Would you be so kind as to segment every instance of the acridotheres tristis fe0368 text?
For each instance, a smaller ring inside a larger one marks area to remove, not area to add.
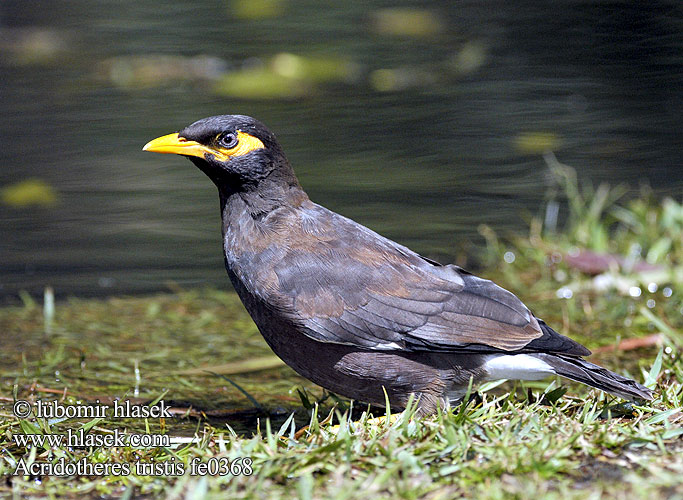
[[[282,360],[301,375],[331,391],[359,401],[384,405],[385,391],[393,408],[405,408],[411,394],[417,398],[419,412],[426,415],[463,397],[470,382],[503,379],[537,380],[556,374],[628,399],[652,399],[652,392],[640,384],[582,359],[590,350],[560,334],[535,317],[515,295],[456,266],[439,264],[309,200],[273,133],[255,119],[237,114],[204,118],[175,133],[155,139],[143,147],[145,151],[185,155],[216,184],[220,199],[225,263],[230,280],[269,346]]]

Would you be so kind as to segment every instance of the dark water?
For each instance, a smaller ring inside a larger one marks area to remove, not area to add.
[[[580,179],[652,186],[658,195],[680,196],[683,189],[683,57],[683,16],[680,2],[509,2],[497,0],[470,2],[345,2],[323,8],[319,2],[290,0],[275,18],[256,20],[235,19],[225,1],[157,2],[136,0],[31,2],[6,0],[0,4],[0,61],[2,112],[0,119],[0,187],[38,176],[58,191],[59,203],[51,208],[0,206],[0,296],[9,299],[22,289],[39,294],[46,285],[54,286],[58,296],[140,292],[165,289],[170,281],[185,287],[207,284],[228,286],[222,266],[218,203],[212,184],[184,158],[141,153],[142,144],[207,115],[238,112],[258,117],[277,133],[311,198],[427,255],[447,261],[466,254],[476,259],[477,225],[485,222],[500,231],[524,229],[523,214],[541,211],[550,181],[541,153],[518,147],[520,134],[549,134],[557,158],[577,169]],[[217,95],[206,80],[180,79],[125,86],[100,76],[103,60],[150,55],[218,57],[218,71],[237,70],[281,52],[351,60],[357,71],[349,81],[316,85],[314,90],[290,99],[245,99]],[[377,28],[377,9],[399,5],[435,12],[440,29],[424,37],[388,35]],[[406,80],[387,92],[375,83],[382,68]]]

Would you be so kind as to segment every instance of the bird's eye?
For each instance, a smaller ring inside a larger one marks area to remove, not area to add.
[[[237,135],[231,132],[227,132],[219,135],[217,139],[220,146],[229,149],[233,148],[237,145],[238,141]]]

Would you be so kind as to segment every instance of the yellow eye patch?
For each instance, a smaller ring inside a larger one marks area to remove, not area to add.
[[[237,137],[238,141],[236,146],[230,149],[220,148],[216,148],[216,152],[220,153],[221,156],[228,158],[234,156],[242,156],[259,149],[264,149],[265,147],[261,140],[239,130],[237,132]],[[220,160],[225,161],[217,155],[216,155]]]
[[[231,157],[238,156],[243,156],[255,150],[261,149],[265,149],[265,145],[257,138],[248,134],[238,130],[237,132],[238,142],[235,147],[228,149],[217,147],[211,147],[181,137],[176,133],[160,137],[151,141],[144,146],[142,150],[153,152],[175,154],[205,158],[207,154],[212,154],[218,161],[228,161]]]

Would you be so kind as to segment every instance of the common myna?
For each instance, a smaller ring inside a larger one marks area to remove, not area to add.
[[[591,353],[586,347],[558,333],[534,316],[514,294],[455,265],[443,265],[423,256],[309,200],[275,136],[260,122],[248,116],[224,115],[202,119],[177,132],[153,140],[144,146],[145,151],[186,155],[218,188],[222,218],[223,248],[227,272],[234,287],[269,346],[291,368],[322,387],[355,400],[381,405],[385,404],[385,391],[393,408],[404,409],[412,393],[417,400],[420,413],[429,414],[464,396],[470,383],[498,379],[538,380],[556,374],[629,399],[652,399],[651,391],[638,383],[582,359]]]

